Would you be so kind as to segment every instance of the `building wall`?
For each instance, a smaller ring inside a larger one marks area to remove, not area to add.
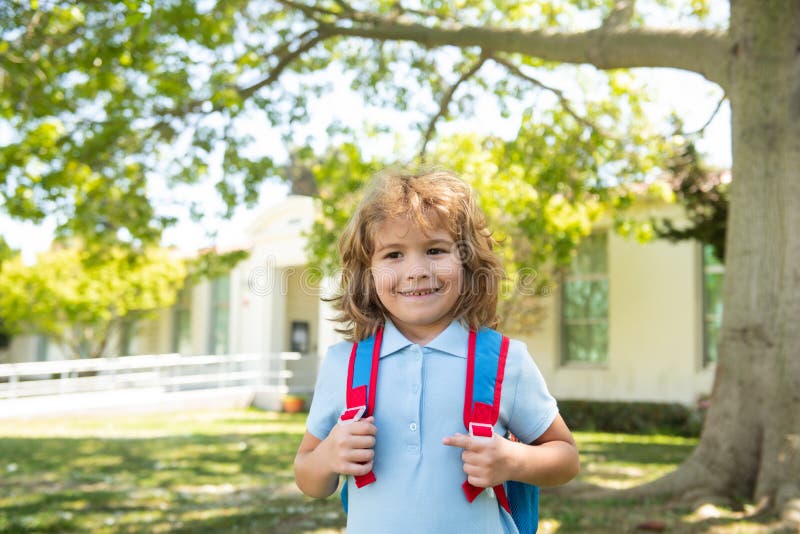
[[[710,392],[714,367],[702,369],[702,284],[699,269],[699,246],[688,243],[674,244],[661,240],[644,244],[610,233],[609,238],[608,265],[609,287],[609,356],[606,364],[561,364],[560,327],[559,321],[560,305],[558,291],[545,301],[546,317],[539,330],[527,338],[529,348],[542,372],[552,393],[559,399],[575,399],[676,402],[691,404],[702,394]]]
[[[299,354],[299,358],[286,361],[286,368],[292,372],[293,376],[289,383],[290,389],[296,393],[309,394],[313,392],[320,361],[318,340],[319,336],[319,312],[320,292],[318,284],[312,282],[310,275],[311,270],[305,266],[299,266],[295,268],[289,268],[285,270],[287,291],[284,330],[284,342],[283,351],[292,351],[291,328],[294,321],[309,323],[309,342],[308,350]]]
[[[290,330],[292,321],[304,321],[309,323],[310,344],[308,352],[313,353],[318,352],[317,340],[318,336],[318,325],[319,319],[318,314],[319,292],[318,284],[312,282],[309,276],[309,270],[304,266],[297,267],[287,270],[287,277],[286,319],[284,327],[284,335],[285,343],[282,350],[287,351],[291,350]]]

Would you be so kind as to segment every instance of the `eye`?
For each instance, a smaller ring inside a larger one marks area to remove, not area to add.
[[[397,259],[401,257],[402,256],[400,252],[396,251],[386,253],[383,257],[385,259]]]
[[[427,250],[427,254],[432,255],[446,254],[448,252],[446,249],[440,248],[431,248]]]

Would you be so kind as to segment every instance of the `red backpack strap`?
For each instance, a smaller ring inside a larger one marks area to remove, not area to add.
[[[362,341],[353,344],[349,360],[346,396],[346,409],[340,417],[341,422],[352,422],[364,417],[368,417],[374,413],[377,386],[378,366],[383,333],[383,329],[379,327],[375,334]],[[371,471],[365,475],[353,477],[358,488],[362,487],[376,481],[375,474]]]
[[[509,339],[494,330],[483,328],[478,332],[470,331],[467,355],[467,371],[463,417],[465,427],[473,436],[492,437],[494,425],[499,417],[501,394],[509,343]],[[470,503],[484,490],[465,481],[461,487]],[[501,506],[510,513],[510,508],[503,484],[494,487],[495,493]]]

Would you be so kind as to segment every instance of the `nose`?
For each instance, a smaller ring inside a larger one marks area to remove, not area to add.
[[[408,280],[420,280],[430,278],[432,274],[431,269],[431,262],[423,255],[414,255],[409,257],[408,269],[406,275]]]

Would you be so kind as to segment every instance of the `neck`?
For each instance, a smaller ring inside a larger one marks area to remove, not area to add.
[[[434,325],[420,325],[406,324],[393,319],[392,322],[399,332],[410,341],[420,346],[424,346],[434,339],[449,326],[451,319]]]

